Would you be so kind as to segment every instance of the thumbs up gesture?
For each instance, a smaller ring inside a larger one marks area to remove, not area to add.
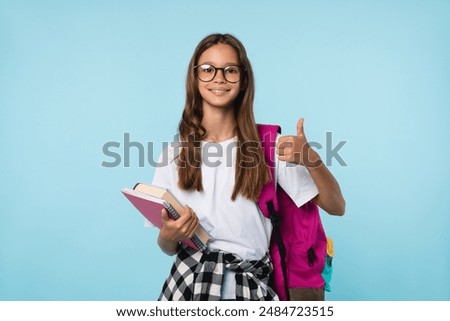
[[[304,119],[300,118],[297,123],[297,135],[285,136],[280,137],[277,144],[276,149],[278,156],[279,160],[285,161],[305,166],[306,167],[312,168],[320,166],[322,162],[319,155],[311,148],[305,136],[304,129]]]

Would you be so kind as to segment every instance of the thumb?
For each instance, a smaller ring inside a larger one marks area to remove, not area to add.
[[[161,212],[162,214],[162,220],[165,221],[169,221],[170,219],[168,215],[168,213],[166,209],[164,207]]]
[[[303,135],[304,137],[304,118],[300,118],[297,123],[297,136],[301,136]]]

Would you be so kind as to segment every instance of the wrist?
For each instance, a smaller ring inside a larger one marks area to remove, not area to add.
[[[307,159],[305,160],[303,165],[309,169],[312,169],[320,167],[323,163],[322,159],[320,158],[319,154],[310,147],[307,154]]]
[[[161,234],[162,234],[160,230],[160,232],[157,242],[159,246],[163,252],[169,255],[172,255],[176,253],[178,249],[179,243],[178,241],[174,241],[169,239],[164,238]]]

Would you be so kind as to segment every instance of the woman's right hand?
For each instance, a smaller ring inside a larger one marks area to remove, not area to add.
[[[180,218],[176,220],[172,220],[169,216],[167,210],[165,209],[162,210],[162,216],[163,226],[160,231],[159,237],[165,242],[176,243],[185,239],[191,238],[194,234],[199,225],[199,220],[197,216],[193,210],[189,206],[185,205],[182,212],[178,214],[180,214]]]

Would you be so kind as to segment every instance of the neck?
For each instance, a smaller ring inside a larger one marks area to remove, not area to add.
[[[224,141],[230,139],[236,135],[235,130],[236,125],[236,121],[234,116],[234,112],[232,108],[228,108],[224,109],[220,108],[204,108],[203,113],[202,125],[206,130],[207,133],[205,139],[203,140],[215,142],[219,142]]]

